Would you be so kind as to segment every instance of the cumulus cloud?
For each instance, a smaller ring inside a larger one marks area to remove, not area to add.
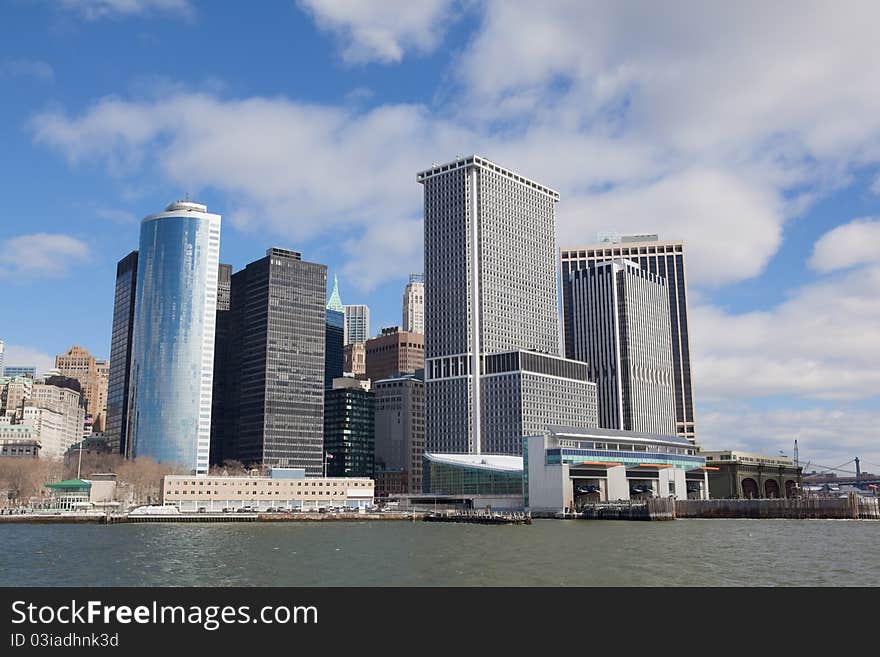
[[[821,272],[828,272],[868,263],[880,263],[880,218],[861,218],[837,227],[824,235],[815,245],[810,261],[810,266]]]
[[[246,231],[266,230],[296,243],[331,236],[344,241],[351,258],[347,268],[370,266],[356,278],[359,284],[370,287],[411,270],[413,257],[419,257],[418,242],[412,237],[420,233],[420,190],[414,172],[429,165],[426,154],[446,151],[450,144],[468,145],[473,136],[450,122],[432,119],[422,106],[388,105],[366,112],[274,99],[255,98],[228,102],[208,94],[181,94],[154,103],[105,99],[78,118],[55,113],[38,115],[32,123],[36,140],[59,149],[75,164],[86,159],[104,161],[116,175],[124,176],[145,166],[154,167],[180,188],[195,190],[211,187],[222,189],[235,204],[222,211],[234,227]],[[414,255],[403,258],[400,244],[404,238]]]
[[[85,261],[89,256],[89,249],[85,243],[69,235],[38,233],[10,238],[0,243],[0,278],[17,281],[38,278],[54,278],[66,275],[72,265]]]
[[[6,344],[4,350],[4,366],[19,366],[26,367],[31,366],[36,367],[38,377],[47,371],[54,368],[55,361],[53,357],[39,349],[15,344]]]
[[[177,14],[183,16],[192,16],[193,10],[189,0],[60,0],[61,7],[75,12],[86,20],[96,20],[111,17],[121,17],[154,13],[164,13]]]
[[[695,394],[703,400],[750,399],[765,396],[793,394],[808,398],[831,400],[862,399],[880,396],[880,303],[880,266],[870,266],[796,289],[786,301],[767,310],[733,314],[713,305],[691,305],[690,328]]]
[[[54,81],[54,69],[45,61],[23,58],[5,58],[0,61],[0,78],[8,78],[27,77],[34,78],[48,82]]]
[[[335,35],[342,44],[342,58],[349,63],[364,63],[374,61],[385,63],[396,63],[401,61],[406,51],[423,53],[432,51],[438,46],[442,38],[445,24],[455,3],[451,0],[421,0],[415,3],[408,0],[361,0],[354,2],[346,0],[299,0],[298,4],[312,16],[319,27]]]

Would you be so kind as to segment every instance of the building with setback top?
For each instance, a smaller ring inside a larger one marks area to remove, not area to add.
[[[674,398],[676,421],[676,434],[693,443],[697,442],[695,426],[688,323],[688,302],[683,241],[660,240],[657,235],[634,235],[600,234],[597,244],[580,247],[563,247],[561,251],[561,273],[563,282],[568,281],[570,273],[575,270],[592,267],[601,262],[613,259],[626,259],[636,263],[644,270],[657,275],[666,280],[669,300],[669,312],[672,343]],[[566,357],[574,358],[574,335],[572,325],[572,306],[569,287],[563,283],[562,292],[563,314],[563,337]]]
[[[595,406],[595,385],[587,380],[585,367],[559,356],[555,219],[555,205],[560,196],[553,190],[475,154],[422,171],[416,176],[424,191],[424,241],[426,380],[426,452],[520,454],[527,418],[543,414],[557,422],[590,427],[596,420],[589,410]],[[530,390],[524,395],[518,381]],[[524,358],[525,351],[535,356]]]

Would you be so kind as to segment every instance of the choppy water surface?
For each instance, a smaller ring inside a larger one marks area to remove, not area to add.
[[[769,520],[678,520],[671,522],[575,521],[542,520],[530,526],[492,526],[407,522],[244,523],[240,524],[22,525],[0,524],[0,586],[292,586],[479,585],[502,586],[684,586],[801,585],[825,586],[880,585],[880,521]]]

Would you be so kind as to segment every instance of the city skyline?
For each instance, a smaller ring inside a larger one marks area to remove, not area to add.
[[[880,320],[875,300],[879,293],[880,161],[868,147],[880,134],[877,87],[861,53],[839,44],[870,42],[867,20],[834,22],[824,12],[784,12],[771,8],[693,9],[706,34],[731,34],[730,39],[669,39],[673,26],[652,7],[643,7],[638,21],[610,7],[592,15],[572,2],[547,9],[441,2],[411,9],[412,15],[372,41],[363,37],[365,18],[344,12],[331,16],[320,2],[259,7],[260,36],[242,20],[244,9],[217,9],[200,2],[180,2],[192,11],[82,12],[73,3],[16,5],[8,9],[0,62],[4,142],[15,155],[2,170],[10,193],[7,219],[0,228],[0,276],[12,304],[29,310],[0,326],[7,364],[43,368],[72,344],[80,344],[98,358],[110,358],[115,263],[136,247],[137,219],[186,191],[227,215],[220,258],[238,270],[276,243],[338,272],[345,302],[371,306],[373,333],[400,320],[400,298],[409,273],[421,270],[421,202],[411,176],[431,162],[477,151],[559,189],[559,245],[592,244],[598,230],[654,233],[686,244],[697,433],[703,447],[790,453],[794,438],[816,462],[832,466],[856,456],[880,463],[872,431],[880,420]],[[228,50],[165,58],[150,48],[130,48],[130,34],[147,43],[199,33],[229,42]],[[557,36],[554,53],[528,41],[519,30],[542,28]],[[810,53],[825,53],[831,40],[841,49],[822,70],[808,66]],[[272,63],[297,61],[307,52],[311,66],[281,75]],[[635,49],[629,39],[646,37],[639,25],[652,25],[654,36]],[[682,71],[685,88],[661,74],[670,66]],[[732,57],[747,45],[754,58]],[[82,60],[67,60],[64,51],[82,52]],[[177,146],[178,159],[160,157]]]

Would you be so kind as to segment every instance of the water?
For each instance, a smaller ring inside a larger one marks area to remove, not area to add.
[[[521,586],[754,586],[759,585],[880,586],[880,562],[876,557],[880,521],[680,519],[672,522],[574,521],[541,520],[529,526],[493,526],[408,522],[242,523],[238,524],[0,525],[0,586],[436,586],[459,585]]]

